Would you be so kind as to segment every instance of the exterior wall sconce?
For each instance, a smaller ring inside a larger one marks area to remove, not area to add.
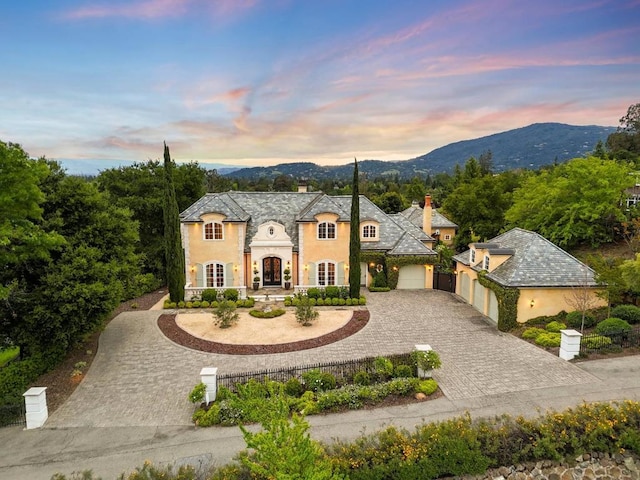
[[[288,261],[287,260],[285,267],[285,268],[290,270],[291,266],[291,263]]]
[[[392,267],[394,271],[398,271],[398,267],[395,265]]]
[[[532,309],[535,305],[535,301],[536,300],[532,299],[530,301],[530,306]]]
[[[303,270],[308,270],[308,266],[306,263],[303,268],[305,269]]]
[[[371,262],[370,265],[371,267],[375,267],[375,263],[373,262]]]
[[[349,265],[347,264],[346,263],[344,267],[346,271],[347,270],[349,269]]]
[[[236,264],[234,264],[234,271],[236,271],[237,273],[238,269],[238,265]]]
[[[194,265],[193,264],[190,268],[190,270],[192,273],[196,271],[196,266]]]
[[[253,263],[253,267],[254,271],[257,270],[258,266],[257,261],[254,261]]]

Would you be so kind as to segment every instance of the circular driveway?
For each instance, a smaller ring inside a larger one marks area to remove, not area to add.
[[[481,404],[484,398],[540,388],[581,384],[599,381],[596,377],[565,361],[508,334],[503,334],[487,323],[482,315],[452,294],[435,290],[413,290],[367,294],[370,321],[362,330],[348,338],[330,345],[303,351],[268,355],[232,356],[198,352],[176,345],[163,336],[156,323],[161,311],[140,311],[123,313],[111,321],[101,336],[97,354],[85,378],[68,400],[47,420],[46,428],[190,425],[193,408],[186,397],[198,381],[201,367],[217,367],[220,374],[408,352],[417,344],[429,344],[440,353],[444,365],[434,375],[445,395],[452,400],[475,399]]]

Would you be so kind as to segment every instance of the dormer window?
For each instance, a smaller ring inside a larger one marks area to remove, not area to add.
[[[367,240],[371,241],[378,240],[378,225],[369,223],[362,226],[361,234],[361,238],[366,241]]]
[[[332,222],[322,222],[318,224],[318,228],[317,233],[318,239],[336,239],[336,224]]]
[[[205,240],[223,240],[223,227],[222,223],[216,222],[209,222],[204,225],[204,236]]]
[[[470,262],[472,265],[475,264],[476,258],[476,253],[475,249],[472,248],[470,251]]]
[[[483,261],[483,269],[489,271],[490,259],[489,255],[485,255]]]

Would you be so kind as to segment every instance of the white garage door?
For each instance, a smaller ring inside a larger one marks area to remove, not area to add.
[[[495,294],[492,290],[489,290],[489,303],[488,314],[489,318],[497,324],[498,322],[498,303],[497,298]]]
[[[474,285],[473,306],[477,309],[482,313],[484,313],[484,304],[485,288],[476,280],[474,280]]]
[[[459,278],[461,282],[460,289],[460,293],[463,299],[468,303],[470,303],[469,292],[470,294],[470,280],[469,276],[463,273],[459,274]]]
[[[423,265],[408,265],[400,268],[397,289],[425,289],[425,269]]]

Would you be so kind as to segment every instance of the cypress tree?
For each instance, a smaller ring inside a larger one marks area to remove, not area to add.
[[[359,298],[360,294],[360,277],[361,273],[360,260],[360,231],[359,198],[358,173],[357,159],[354,158],[354,169],[352,189],[351,215],[350,222],[349,271],[349,284],[350,296],[353,298]]]
[[[176,302],[183,301],[185,293],[184,288],[186,280],[185,263],[181,240],[179,213],[173,180],[173,164],[170,157],[169,149],[165,141],[164,146],[164,184],[165,192],[163,206],[164,228],[165,259],[166,263],[166,277],[171,301]]]

